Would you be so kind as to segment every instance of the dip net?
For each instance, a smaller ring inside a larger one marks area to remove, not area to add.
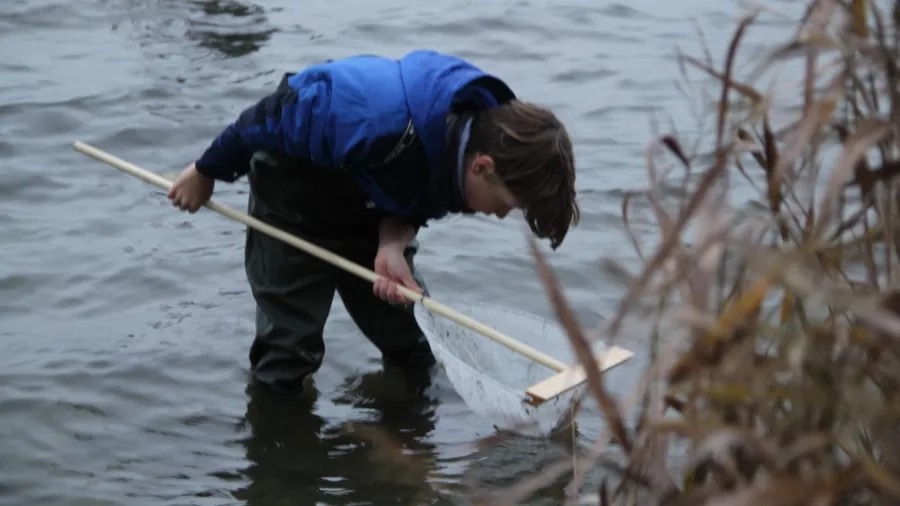
[[[557,372],[467,328],[430,311],[421,304],[415,304],[415,314],[418,322],[453,387],[472,411],[486,418],[499,430],[516,432],[524,435],[541,436],[563,429],[570,423],[574,404],[587,391],[585,382],[537,406],[526,404],[526,390],[531,386],[557,374]],[[566,363],[573,364],[577,361],[564,329],[556,323],[522,312],[490,304],[454,301],[451,305],[478,321]],[[604,351],[602,343],[593,351],[597,353]]]
[[[463,309],[462,313],[429,301],[424,303],[420,295],[401,287],[403,295],[420,298],[415,305],[415,317],[453,386],[471,410],[492,422],[497,429],[533,435],[546,435],[562,428],[570,422],[575,403],[582,398],[587,388],[585,381],[561,392],[559,388],[537,406],[527,404],[526,393],[530,388],[551,378],[550,385],[559,378],[558,371],[528,358],[532,356],[561,370],[567,369],[566,364],[577,364],[565,331],[559,325],[529,314],[490,304],[457,302],[456,306]],[[376,273],[320,247],[257,219],[218,203],[211,199],[203,206],[220,214],[282,241],[373,283],[379,278]],[[74,149],[167,191],[172,187],[172,181],[80,141],[75,141]],[[604,361],[604,369],[628,359],[632,354],[626,350],[595,343],[591,354],[618,355]],[[522,349],[522,343],[533,350]],[[489,338],[482,333],[496,334]],[[467,325],[460,324],[465,320],[470,320]],[[470,327],[479,329],[481,333],[473,331]]]

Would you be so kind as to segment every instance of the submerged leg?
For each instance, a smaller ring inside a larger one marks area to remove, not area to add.
[[[248,353],[254,380],[277,389],[301,391],[303,381],[321,366],[325,351],[323,331],[331,307],[338,278],[336,268],[292,246],[253,229],[247,229],[245,252],[245,268],[252,293],[257,305],[255,339]],[[266,222],[285,217],[290,195],[279,195],[279,177],[272,167],[257,166],[251,176],[250,214]]]
[[[414,316],[412,306],[399,306],[383,301],[374,294],[372,284],[349,273],[340,272],[337,288],[348,312],[361,331],[379,350],[387,367],[401,369],[416,390],[426,387],[436,361],[431,349]],[[427,287],[415,268],[414,257],[417,251],[417,243],[406,248],[405,255],[413,275],[420,287],[427,292]],[[374,268],[374,252],[354,255],[353,260],[370,269]]]
[[[250,231],[247,238],[246,269],[252,292],[257,304],[256,319],[256,335],[248,355],[255,380],[279,388],[300,390],[306,377],[318,370],[324,357],[323,331],[333,300],[336,279],[334,270],[331,266],[292,247],[258,232]]]

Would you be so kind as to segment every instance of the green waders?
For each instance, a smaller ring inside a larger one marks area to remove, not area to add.
[[[250,287],[256,302],[256,334],[249,355],[254,381],[283,390],[301,391],[304,380],[321,366],[325,351],[323,332],[336,290],[357,327],[381,352],[385,365],[395,365],[415,376],[417,381],[428,375],[435,360],[409,306],[394,306],[376,297],[371,283],[265,234],[249,229],[246,236],[245,267]],[[259,152],[254,155],[248,178],[250,183],[249,214],[372,270],[378,245],[378,225],[381,215],[348,175],[274,158],[267,153]],[[413,243],[404,251],[412,272],[422,290],[427,289],[413,266],[418,243]]]

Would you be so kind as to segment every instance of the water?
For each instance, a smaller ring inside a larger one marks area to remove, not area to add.
[[[0,504],[82,505],[145,504],[445,504],[463,496],[474,478],[491,486],[511,485],[522,472],[533,471],[567,454],[566,441],[513,440],[481,447],[479,443],[494,433],[489,422],[472,414],[444,381],[438,383],[432,402],[410,402],[381,375],[378,357],[336,301],[328,327],[326,363],[316,377],[317,397],[308,405],[282,405],[246,394],[248,349],[253,331],[253,306],[242,268],[243,229],[210,211],[191,215],[175,212],[157,189],[71,150],[78,138],[161,174],[180,171],[244,107],[274,87],[282,73],[322,59],[372,51],[397,56],[420,46],[455,52],[506,78],[520,95],[554,107],[571,127],[577,147],[584,222],[551,259],[585,325],[592,325],[610,312],[622,291],[605,280],[596,263],[600,256],[632,254],[616,225],[622,191],[645,184],[642,149],[650,134],[650,111],[657,107],[677,117],[687,106],[672,84],[677,77],[675,45],[698,50],[692,19],[704,27],[709,43],[722,55],[736,10],[731,4],[710,0],[671,3],[643,0],[627,3],[569,0],[551,3],[507,0],[434,2],[334,0],[330,2],[139,0],[6,0],[0,4],[0,202],[2,353],[0,357]],[[419,263],[436,297],[478,297],[549,317],[551,313],[530,259],[519,220],[470,219],[440,222],[423,233]],[[415,472],[385,461],[374,447],[349,432],[349,424],[377,426],[395,437],[422,466]],[[246,182],[217,186],[217,201],[244,210]],[[609,377],[618,391],[628,393],[643,362],[641,356]],[[587,415],[581,428],[588,437],[598,433],[599,417]],[[532,502],[558,500],[563,481]],[[622,342],[640,352],[641,335]],[[775,24],[756,31],[758,40]]]

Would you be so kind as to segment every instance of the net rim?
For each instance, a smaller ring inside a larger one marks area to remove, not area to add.
[[[537,408],[526,403],[528,397],[526,393],[527,387],[515,388],[498,381],[492,376],[475,368],[463,360],[441,343],[440,338],[424,328],[426,323],[437,318],[447,318],[442,315],[434,313],[420,301],[415,303],[414,314],[423,333],[431,346],[440,348],[441,354],[445,354],[454,358],[456,363],[462,366],[465,370],[494,385],[501,390],[514,393],[526,411],[533,411]],[[449,301],[455,307],[459,308],[476,307],[480,310],[494,311],[518,317],[537,324],[544,330],[549,329],[556,332],[558,336],[565,339],[567,345],[571,346],[568,335],[563,326],[553,319],[542,317],[532,313],[491,302],[478,301],[474,302],[466,302],[458,299]],[[548,379],[559,372],[538,362],[531,362],[546,371]],[[583,395],[577,388],[572,391],[572,402]],[[561,398],[557,397],[541,405],[554,405],[561,402]],[[505,349],[506,347],[484,336],[479,336]],[[602,343],[602,349],[609,348],[606,344]],[[432,324],[428,328],[435,328]],[[510,349],[509,353],[516,353]],[[547,349],[542,351],[550,353]]]

